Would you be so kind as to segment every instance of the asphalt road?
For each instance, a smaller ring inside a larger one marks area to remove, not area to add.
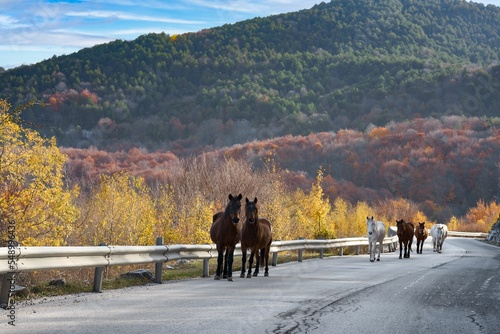
[[[358,334],[367,333],[500,333],[500,248],[470,239],[447,238],[441,254],[432,253],[431,242],[427,240],[422,256],[412,252],[410,259],[398,259],[399,252],[382,254],[380,262],[369,262],[369,255],[335,257],[283,264],[270,268],[270,277],[244,278],[235,277],[234,282],[204,278],[116,290],[59,297],[16,304],[16,327],[8,325],[6,315],[0,325],[0,333],[144,333],[354,333]],[[216,263],[210,262],[211,272]]]

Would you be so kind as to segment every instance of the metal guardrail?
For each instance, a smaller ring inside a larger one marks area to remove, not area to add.
[[[486,238],[488,235],[488,233],[478,232],[466,232],[452,231],[448,231],[448,236],[455,237],[474,238]]]
[[[162,263],[173,260],[186,259],[204,259],[203,277],[209,276],[208,260],[217,257],[217,251],[215,245],[163,245],[159,241],[160,245],[152,246],[74,246],[52,247],[0,247],[0,274],[4,274],[0,296],[0,305],[4,305],[8,300],[9,291],[7,286],[14,275],[19,272],[26,271],[92,267],[96,268],[93,291],[100,292],[102,281],[102,269],[107,266],[155,263],[156,269],[155,282],[161,283]],[[273,255],[272,263],[274,267],[277,263],[277,257],[280,252],[299,251],[298,262],[302,261],[302,250],[319,250],[322,259],[324,249],[340,248],[339,256],[343,256],[343,247],[355,247],[358,255],[360,246],[368,246],[368,238],[364,237],[349,238],[318,240],[312,240],[304,239],[288,241],[273,241],[270,251]],[[384,239],[383,244],[389,247],[389,251],[394,251],[397,247],[398,238],[394,234],[394,228],[390,227],[389,235],[393,235]],[[448,235],[453,236],[483,238],[487,237],[485,233],[475,233],[455,232],[449,231]],[[234,257],[243,255],[239,243],[235,250]]]
[[[183,259],[202,259],[206,260],[217,257],[216,245],[181,245],[135,246],[74,246],[52,247],[27,247],[19,246],[13,249],[15,254],[8,254],[6,247],[0,248],[0,274],[27,271],[89,267],[102,267],[120,265],[154,263]],[[276,253],[288,251],[316,250],[354,246],[368,246],[368,238],[342,238],[344,239],[310,240],[274,241],[271,246],[270,253]],[[397,237],[384,238],[384,245],[389,245],[397,242]],[[237,243],[234,256],[241,256],[241,246]],[[15,269],[10,268],[9,259],[15,259]]]

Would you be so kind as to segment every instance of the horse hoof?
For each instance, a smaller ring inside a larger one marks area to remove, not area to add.
[[[214,280],[220,280],[220,276],[214,276]]]
[[[225,279],[229,277],[227,275],[223,275],[224,280]]]
[[[400,254],[399,259],[402,259],[402,256]]]
[[[380,261],[379,257],[377,260],[378,261]]]
[[[256,277],[258,276],[258,273],[253,273],[253,276]]]
[[[229,281],[233,281],[233,278],[232,277],[228,277],[227,280]]]
[[[246,278],[251,278],[253,276],[251,274],[247,274]]]
[[[268,275],[270,274],[266,272],[264,275],[266,277],[270,276]]]
[[[370,262],[374,262],[374,260],[372,259],[370,259]]]
[[[240,278],[245,278],[245,274],[243,272],[241,275],[240,273]]]

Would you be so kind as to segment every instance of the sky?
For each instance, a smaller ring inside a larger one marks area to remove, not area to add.
[[[164,32],[171,35],[192,32],[233,23],[257,17],[263,17],[311,8],[322,0],[156,0],[68,0],[64,1],[54,0],[0,0],[0,66],[5,69],[37,63],[53,56],[68,55],[84,48],[117,40],[132,40],[144,34]],[[495,1],[473,1],[500,6],[500,0]]]

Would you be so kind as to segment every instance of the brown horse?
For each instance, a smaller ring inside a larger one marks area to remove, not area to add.
[[[225,209],[225,211],[214,214],[213,221],[210,231],[211,240],[216,244],[218,254],[216,274],[215,274],[214,279],[219,280],[222,271],[223,278],[227,278],[229,281],[233,281],[232,276],[232,269],[235,245],[239,242],[240,238],[239,224],[241,209],[241,203],[242,195],[240,194],[236,197],[229,193],[229,202]]]
[[[397,226],[397,234],[400,248],[400,252],[399,259],[403,258],[402,257],[403,245],[404,242],[404,258],[410,258],[411,247],[414,235],[414,226],[411,222],[406,222],[402,219],[403,220],[396,220]]]
[[[242,263],[241,278],[245,278],[245,267],[246,263],[247,249],[251,249],[248,268],[247,279],[252,277],[251,272],[254,256],[256,261],[255,269],[252,276],[258,276],[259,270],[259,261],[261,266],[265,266],[265,271],[264,276],[269,276],[269,272],[268,263],[270,247],[272,242],[272,228],[269,221],[258,216],[257,198],[255,197],[253,203],[246,198],[245,214],[246,218],[242,226],[241,237]],[[259,249],[260,251],[260,262],[259,259]]]
[[[415,236],[417,240],[417,254],[422,254],[422,250],[424,242],[426,239],[428,235],[427,229],[425,227],[425,222],[419,222],[417,226],[415,228]]]

